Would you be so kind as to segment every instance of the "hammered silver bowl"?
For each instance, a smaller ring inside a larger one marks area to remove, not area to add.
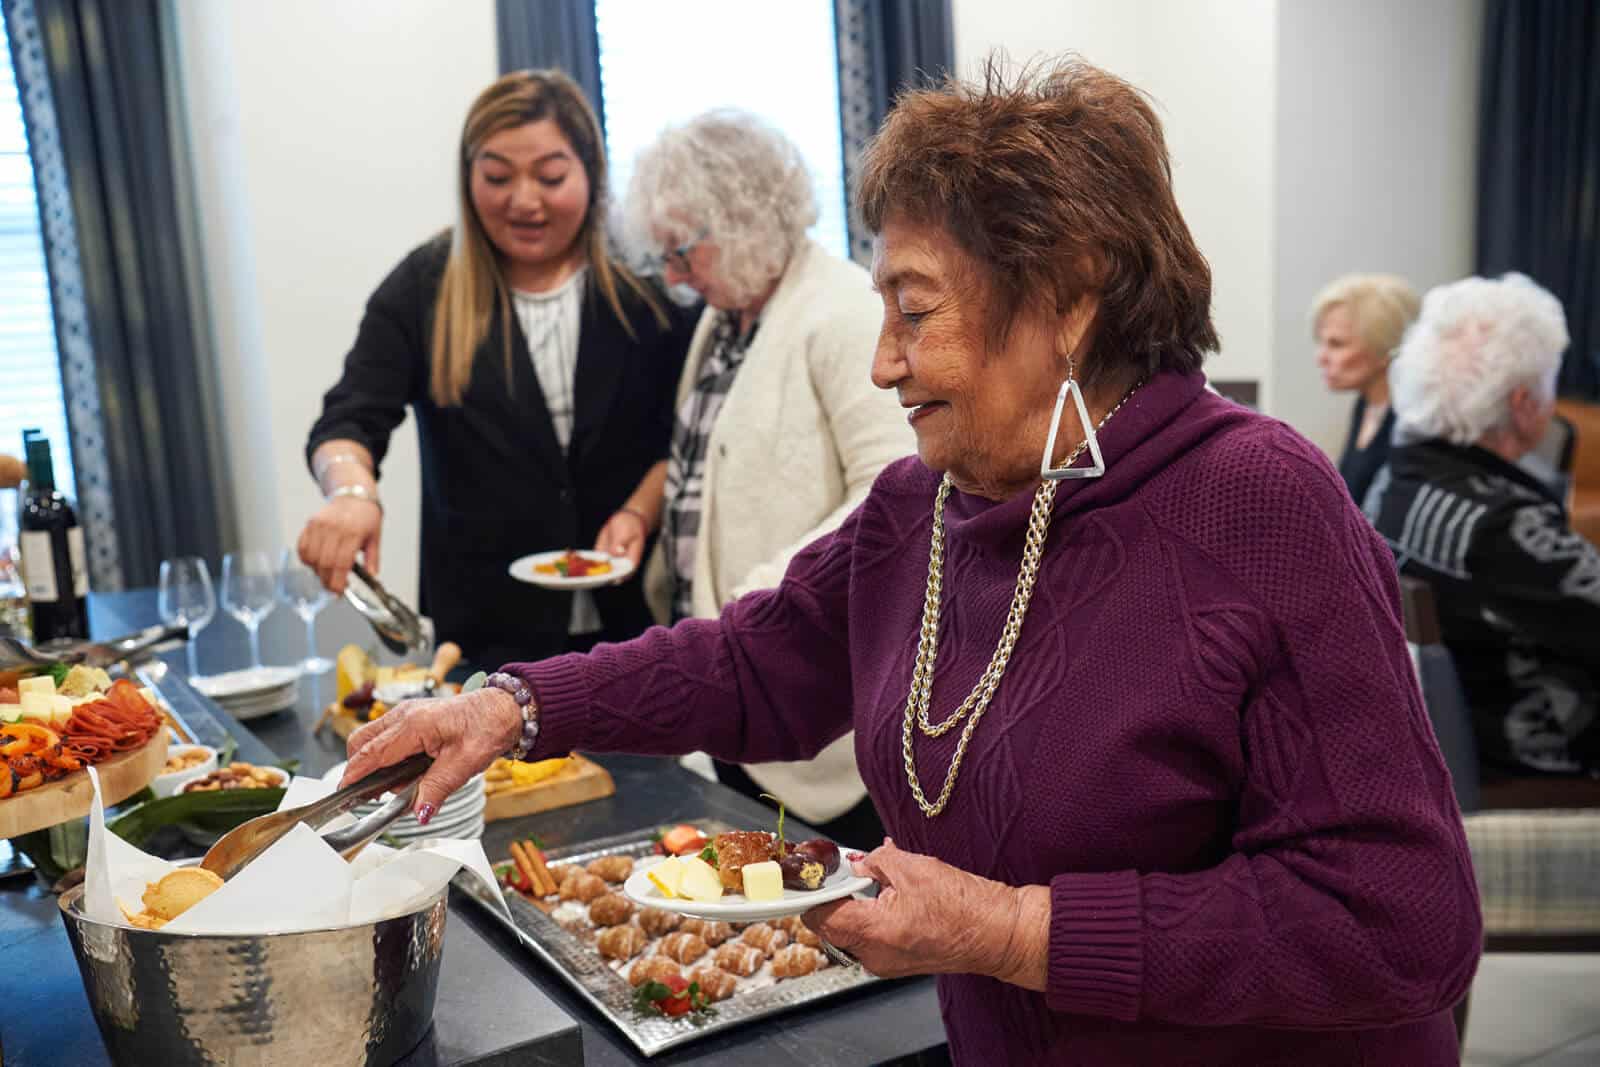
[[[413,913],[365,925],[297,933],[252,936],[171,934],[94,921],[82,914],[82,886],[63,894],[58,901],[93,1013],[113,1062],[128,1065],[364,1065],[387,1067],[418,1046],[431,1023],[442,955],[447,906],[444,892]]]

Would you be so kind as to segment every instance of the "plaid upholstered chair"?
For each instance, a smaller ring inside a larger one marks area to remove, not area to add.
[[[1432,588],[1418,579],[1400,577],[1406,632],[1430,718],[1456,788],[1479,886],[1488,952],[1600,952],[1600,781],[1543,777],[1485,778],[1478,763],[1471,718],[1453,660],[1442,642]],[[1465,1033],[1465,1000],[1457,1011],[1458,1027]]]

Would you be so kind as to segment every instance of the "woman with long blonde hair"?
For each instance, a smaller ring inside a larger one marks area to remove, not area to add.
[[[519,583],[506,574],[510,561],[537,550],[588,547],[616,513],[635,511],[653,529],[659,498],[644,478],[667,453],[675,388],[694,320],[612,257],[605,227],[607,170],[600,124],[575,83],[557,71],[524,71],[505,75],[479,94],[462,127],[457,164],[458,208],[456,225],[412,251],[372,294],[339,382],[328,392],[307,444],[308,463],[326,499],[299,537],[299,555],[338,594],[357,556],[374,572],[379,567],[383,510],[377,480],[390,435],[410,407],[416,418],[422,462],[421,605],[441,639],[456,640],[474,661],[536,658],[636,634],[650,622],[637,581],[580,594],[551,592]],[[515,648],[500,643],[508,631],[520,634]]]

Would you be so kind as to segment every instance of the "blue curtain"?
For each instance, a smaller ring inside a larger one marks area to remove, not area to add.
[[[217,559],[234,538],[233,515],[225,491],[209,331],[199,325],[192,221],[179,201],[190,175],[176,162],[183,144],[172,116],[161,0],[3,0],[39,195],[82,519],[88,534],[91,582],[99,590],[155,584],[162,558],[192,554]]]
[[[865,266],[871,259],[871,239],[855,217],[853,194],[860,151],[882,123],[898,93],[907,87],[935,84],[954,68],[954,40],[950,0],[834,0],[838,49],[841,132],[849,208],[851,256]]]
[[[568,74],[581,88],[593,107],[604,130],[604,111],[600,75],[598,35],[593,0],[497,0],[497,22],[499,67],[502,74],[525,69],[556,68]]]
[[[1600,5],[1593,0],[1487,0],[1480,107],[1477,238],[1477,270],[1487,276],[1518,270],[1552,291],[1564,304],[1572,341],[1561,370],[1561,395],[1600,402]]]

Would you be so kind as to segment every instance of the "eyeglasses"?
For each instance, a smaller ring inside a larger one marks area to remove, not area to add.
[[[668,265],[681,273],[688,273],[691,269],[688,257],[699,243],[707,238],[709,231],[702,229],[690,240],[661,254],[648,256],[645,261],[646,270],[653,274],[662,274]]]

